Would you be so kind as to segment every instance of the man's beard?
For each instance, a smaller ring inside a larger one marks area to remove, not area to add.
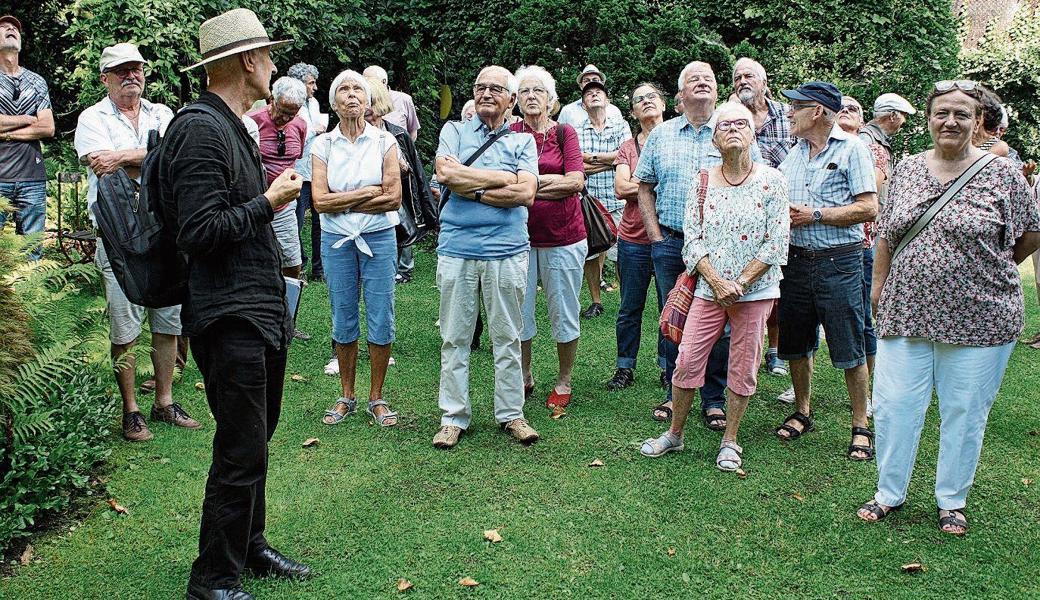
[[[0,51],[10,51],[21,52],[21,42],[18,40],[13,40],[9,42],[5,41],[0,43]]]
[[[749,89],[744,89],[737,93],[738,98],[741,102],[743,104],[748,107],[752,107],[754,105],[757,95],[753,90]]]

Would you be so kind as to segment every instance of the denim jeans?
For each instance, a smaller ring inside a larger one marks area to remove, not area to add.
[[[373,255],[368,255],[359,249],[354,240],[342,241],[342,236],[333,233],[325,234],[321,251],[328,270],[326,277],[332,316],[332,337],[337,344],[350,344],[360,339],[360,301],[363,293],[368,342],[377,345],[389,345],[395,340],[394,298],[395,288],[396,236],[394,227],[360,235]]]
[[[650,245],[634,243],[618,239],[618,274],[622,283],[620,305],[616,326],[617,350],[616,368],[635,369],[642,329],[642,320],[648,291],[653,273],[653,264]],[[657,364],[662,369],[666,369],[665,352],[663,345],[663,337],[658,330],[657,337]],[[663,304],[658,290],[658,307]]]
[[[298,227],[301,236],[300,245],[302,256],[302,267],[306,267],[309,258],[312,262],[311,271],[313,275],[323,275],[323,268],[321,254],[321,231],[319,215],[313,206],[311,182],[304,182],[295,209]],[[311,214],[310,254],[308,254],[306,241],[302,238],[302,230],[308,209]]]
[[[863,282],[864,334],[865,352],[867,356],[872,356],[876,355],[877,349],[877,340],[872,319],[871,295],[872,289],[872,270],[874,258],[873,248],[864,249],[863,256]]]
[[[680,274],[687,269],[681,255],[683,243],[683,238],[664,232],[665,238],[650,245],[658,295],[658,306],[660,310],[668,293],[674,286]],[[713,346],[708,362],[705,384],[700,390],[702,410],[717,407],[721,408],[725,403],[726,378],[729,355],[730,334],[728,326],[723,335]],[[664,350],[667,382],[672,380],[679,346],[664,338],[660,345]],[[671,400],[671,386],[669,386],[666,399]]]
[[[46,208],[46,180],[23,182],[0,182],[0,196],[7,198],[10,202],[13,209],[17,234],[23,235],[42,232],[45,226]],[[42,247],[38,246],[29,251],[29,259],[38,261],[42,253]],[[4,227],[7,217],[7,212],[0,212],[0,230]]]

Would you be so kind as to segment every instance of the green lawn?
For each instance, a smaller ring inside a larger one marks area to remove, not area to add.
[[[1023,346],[1016,350],[993,414],[968,513],[972,530],[963,540],[938,532],[932,493],[937,444],[937,416],[930,414],[907,507],[879,525],[863,524],[853,512],[874,490],[876,467],[843,458],[849,438],[849,409],[840,374],[829,366],[825,352],[818,367],[815,403],[818,431],[794,443],[780,443],[771,431],[791,409],[774,401],[788,381],[763,375],[742,431],[747,479],[717,472],[713,463],[720,435],[693,423],[687,432],[687,451],[654,461],[640,457],[637,443],[661,431],[648,412],[661,396],[654,361],[654,308],[648,308],[636,385],[623,393],[605,393],[603,384],[613,371],[618,293],[604,295],[608,314],[584,325],[575,376],[575,398],[565,418],[552,421],[543,406],[555,368],[554,347],[545,326],[536,340],[535,371],[540,384],[527,416],[544,437],[535,447],[521,447],[499,431],[492,420],[492,360],[486,344],[473,358],[474,423],[458,448],[446,453],[429,445],[438,425],[437,392],[439,340],[433,254],[418,253],[416,280],[398,288],[396,365],[389,370],[387,397],[404,416],[400,427],[384,431],[357,415],[330,429],[319,418],[338,393],[338,380],[321,374],[328,356],[329,312],[324,285],[308,287],[300,323],[315,339],[292,346],[288,371],[306,379],[287,382],[281,422],[270,448],[268,536],[274,546],[312,565],[319,576],[300,584],[246,579],[246,588],[261,598],[346,598],[395,596],[398,578],[411,580],[415,598],[651,598],[704,596],[714,598],[1040,598],[1040,375],[1035,367],[1040,354]],[[0,582],[2,598],[182,598],[195,546],[213,424],[193,366],[175,389],[176,398],[205,423],[200,433],[155,426],[156,439],[146,444],[119,444],[106,473],[108,490],[97,494],[83,520],[35,538],[35,561]],[[1040,325],[1031,277],[1027,283],[1030,332]],[[104,501],[115,497],[130,513],[117,516]],[[924,573],[903,574],[901,564],[923,562]],[[499,528],[503,542],[485,542],[483,530]],[[367,367],[363,363],[358,396],[367,396]],[[481,582],[475,589],[457,584],[466,575]],[[321,438],[316,448],[300,447],[310,437]],[[596,458],[606,466],[589,468]]]

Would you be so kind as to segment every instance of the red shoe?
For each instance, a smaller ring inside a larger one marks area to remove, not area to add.
[[[555,407],[566,408],[570,402],[572,394],[560,394],[554,388],[548,398],[545,406],[550,409]]]

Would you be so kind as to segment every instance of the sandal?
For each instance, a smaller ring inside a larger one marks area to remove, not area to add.
[[[814,424],[811,415],[806,415],[798,411],[796,411],[785,419],[784,423],[776,429],[775,434],[781,439],[785,441],[791,441],[814,429]],[[795,421],[803,426],[800,431],[787,423],[791,421]],[[787,433],[787,436],[781,434],[782,431]]]
[[[857,512],[857,516],[862,520],[868,522],[877,522],[883,519],[891,513],[900,510],[903,506],[902,504],[886,508],[873,499],[862,505]],[[866,519],[858,513],[864,510],[877,517],[873,520]]]
[[[671,435],[670,431],[667,431],[656,439],[649,438],[643,442],[640,449],[640,453],[644,456],[652,458],[660,457],[670,452],[678,452],[684,449],[683,437]]]
[[[672,418],[673,412],[671,407],[666,406],[667,402],[664,402],[652,409],[652,419],[661,422],[670,422]],[[659,413],[664,413],[665,416],[659,416]]]
[[[568,406],[572,396],[572,393],[562,394],[558,393],[554,388],[547,399],[546,404],[547,408],[552,409],[557,407],[562,409]]]
[[[873,460],[875,456],[874,442],[874,433],[866,428],[853,426],[852,429],[852,437],[861,436],[866,437],[870,443],[866,446],[849,443],[847,456],[850,460],[857,461],[868,461]],[[867,456],[853,456],[857,451]]]
[[[331,409],[325,411],[322,422],[331,426],[339,423],[348,416],[352,415],[356,412],[357,398],[345,398],[341,397],[334,405]],[[342,413],[337,410],[341,404],[347,407],[346,411]],[[332,421],[326,421],[325,417],[330,417]]]
[[[967,532],[968,524],[964,515],[963,507],[962,509],[947,510],[943,509],[938,509],[939,523],[938,521],[939,529],[944,533],[956,536],[963,536]],[[948,531],[943,527],[948,526],[960,527],[964,531],[958,532]],[[962,517],[957,517],[958,513]],[[946,513],[945,517],[942,513]]]
[[[391,427],[397,425],[399,413],[389,410],[389,405],[385,400],[379,399],[368,402],[366,412],[373,418],[374,422],[382,427]],[[374,409],[380,406],[388,407],[385,413],[379,416],[375,414]],[[390,419],[394,422],[387,423]]]
[[[726,427],[726,415],[724,409],[721,414],[715,414],[709,415],[706,409],[702,411],[702,416],[705,426],[712,431],[724,431]]]
[[[720,450],[717,456],[716,462],[716,466],[720,471],[731,472],[738,470],[742,465],[742,447],[733,441],[723,440],[720,446]]]

